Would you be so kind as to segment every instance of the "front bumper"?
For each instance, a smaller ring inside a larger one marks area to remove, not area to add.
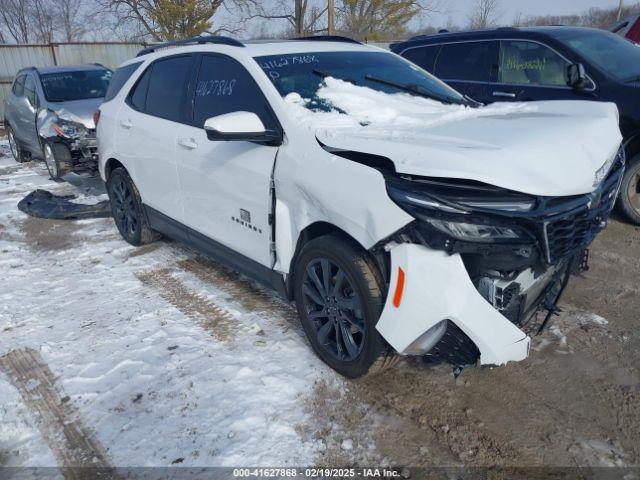
[[[402,354],[409,354],[410,347],[428,331],[444,321],[451,321],[474,342],[480,353],[480,365],[501,365],[511,361],[521,361],[529,355],[530,338],[484,299],[473,284],[459,254],[452,255],[420,245],[404,243],[390,247],[391,266],[390,291],[384,308],[376,327],[385,340],[396,350]],[[403,277],[401,295],[396,292],[399,287],[399,276]]]

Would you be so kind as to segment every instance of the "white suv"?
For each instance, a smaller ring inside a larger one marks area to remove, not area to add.
[[[302,325],[316,353],[336,371],[353,378],[390,363],[395,354],[437,356],[460,366],[476,363],[498,365],[528,357],[530,339],[527,333],[546,324],[571,274],[586,266],[586,248],[607,223],[625,166],[615,105],[585,101],[545,102],[480,106],[402,58],[386,51],[337,37],[249,44],[223,37],[199,37],[188,41],[151,47],[117,69],[109,89],[114,97],[100,107],[98,130],[100,172],[107,186],[117,227],[126,241],[137,246],[165,234],[188,244],[272,288],[297,304]]]

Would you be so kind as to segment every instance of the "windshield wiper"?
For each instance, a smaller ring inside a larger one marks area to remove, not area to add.
[[[621,81],[624,83],[631,83],[640,82],[640,75],[637,75],[630,77],[623,80]]]
[[[357,84],[353,79],[348,78],[344,78],[331,73],[316,69],[315,69],[311,72],[318,76],[325,78],[329,77],[344,81],[350,83],[354,85],[358,85]]]
[[[416,84],[403,84],[390,80],[368,74],[363,77],[367,80],[375,82],[394,87],[400,90],[447,104],[457,103],[458,104],[467,104],[466,99],[458,100],[420,89]]]

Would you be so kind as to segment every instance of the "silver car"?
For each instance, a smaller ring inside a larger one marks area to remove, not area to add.
[[[5,101],[5,114],[4,123],[7,130],[11,151],[16,161],[21,162],[34,158],[44,159],[47,167],[52,178],[57,179],[72,171],[95,173],[97,166],[97,147],[96,143],[94,115],[106,95],[112,72],[104,66],[94,65],[62,66],[39,68],[31,67],[20,70],[17,74],[10,92]]]

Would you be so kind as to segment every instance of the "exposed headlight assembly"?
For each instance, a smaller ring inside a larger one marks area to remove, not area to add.
[[[69,139],[74,139],[86,134],[86,128],[82,125],[71,122],[64,120],[58,118],[53,124],[53,127],[58,136]]]
[[[423,219],[441,232],[460,240],[464,241],[484,243],[509,242],[523,239],[522,233],[513,228],[507,227],[448,221],[428,218]]]
[[[453,194],[444,196],[441,187],[437,193],[431,193],[428,188],[406,190],[401,187],[401,182],[392,182],[387,184],[387,190],[392,200],[418,220],[447,236],[460,241],[478,243],[529,243],[533,240],[530,234],[515,226],[501,224],[491,213],[509,217],[516,212],[523,213],[532,210],[536,201],[527,197],[515,197],[511,199],[495,195],[483,195],[477,191],[468,191],[469,195],[465,197],[463,189],[455,188]]]

